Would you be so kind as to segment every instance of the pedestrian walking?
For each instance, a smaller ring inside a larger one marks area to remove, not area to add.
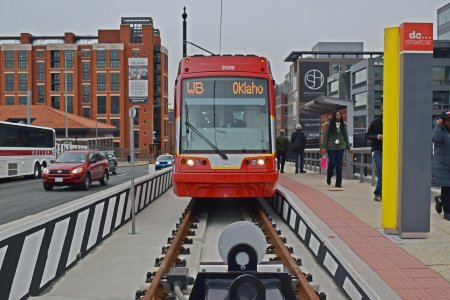
[[[131,164],[131,156],[129,153],[127,156],[127,160],[128,164]]]
[[[302,126],[298,123],[296,126],[296,131],[292,133],[291,138],[291,143],[294,154],[295,162],[295,173],[299,173],[299,169],[301,173],[307,173],[304,169],[304,153],[306,145],[306,139],[302,130]]]
[[[367,132],[367,138],[371,141],[371,145],[372,157],[375,164],[377,181],[376,187],[374,191],[374,201],[382,201],[382,151],[383,129],[383,117],[382,115],[372,121]]]
[[[434,144],[434,152],[432,160],[432,185],[441,186],[441,196],[436,198],[435,197],[436,203],[435,207],[438,214],[440,214],[444,209],[444,219],[450,221],[450,111],[442,113],[436,121],[436,126],[434,127],[432,136]]]
[[[286,158],[286,153],[288,149],[289,145],[289,138],[287,137],[284,129],[280,129],[280,135],[277,137],[276,142],[277,165],[277,171],[281,173],[284,173],[284,169]]]
[[[336,178],[335,187],[342,188],[342,175],[343,157],[345,149],[350,150],[350,145],[348,137],[347,128],[345,122],[343,121],[341,112],[337,111],[334,112],[332,117],[325,132],[322,144],[322,147],[327,150],[328,157],[327,180],[327,184],[330,185],[334,170],[336,167]]]

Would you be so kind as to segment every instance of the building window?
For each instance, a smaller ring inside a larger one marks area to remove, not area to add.
[[[45,100],[45,86],[43,85],[39,85],[37,86],[38,90],[38,98],[37,103],[40,104],[44,104]]]
[[[113,68],[120,68],[120,51],[118,50],[110,50],[110,67]]]
[[[44,81],[45,76],[44,73],[45,72],[44,69],[44,63],[42,62],[38,62],[37,65],[37,80],[40,81]]]
[[[90,80],[90,63],[88,62],[83,62],[83,80],[86,81]]]
[[[114,132],[113,136],[116,137],[120,137],[120,119],[111,119],[111,125],[115,126],[116,128],[117,126],[117,132]]]
[[[13,69],[14,67],[14,52],[11,50],[6,50],[5,53],[5,69]]]
[[[137,58],[138,56],[139,58],[139,50],[135,49],[134,51],[133,49],[133,57]]]
[[[364,86],[367,80],[367,68],[360,70],[352,74],[352,78],[353,86],[358,85],[358,87],[360,86]]]
[[[111,114],[119,114],[120,112],[120,107],[119,105],[120,101],[120,97],[118,96],[111,96]]]
[[[90,54],[91,50],[87,49],[83,49],[82,52],[82,57],[85,58],[89,58],[90,56]]]
[[[55,51],[51,51],[51,68],[59,68],[60,66],[60,51],[58,50],[53,50]]]
[[[60,91],[60,74],[58,73],[52,73],[51,76],[51,91]]]
[[[73,113],[73,96],[67,96],[67,112],[72,113]]]
[[[14,74],[10,73],[6,73],[8,74],[5,74],[5,91],[9,92],[13,92],[14,90]]]
[[[27,96],[19,96],[19,105],[27,105]]]
[[[90,86],[88,85],[83,85],[83,103],[90,103]]]
[[[106,96],[97,96],[97,113],[100,114],[106,114]]]
[[[68,68],[73,68],[73,61],[74,55],[72,50],[66,50],[65,52],[64,50],[65,56],[65,63],[66,63],[65,67]]]
[[[133,121],[134,126],[135,125],[139,125],[139,108],[137,107],[135,107],[136,111],[136,115]]]
[[[90,108],[84,108],[82,109],[83,113],[83,117],[88,118],[90,118]]]
[[[7,96],[6,95],[5,100],[6,105],[14,105],[14,96]]]
[[[59,109],[60,107],[60,97],[58,96],[52,96],[51,98],[51,102],[52,108]]]
[[[449,95],[450,95],[449,91],[433,91],[433,109],[447,109],[449,108],[450,100]]]
[[[120,91],[120,80],[119,73],[110,73],[110,90],[113,91]]]
[[[18,67],[19,69],[23,69],[27,68],[28,57],[27,56],[27,51],[23,50],[19,50],[18,52],[19,56]]]
[[[141,44],[142,42],[142,24],[130,24],[130,43],[135,44]]]
[[[37,53],[37,58],[44,58],[44,54],[45,54],[44,50],[37,50],[36,55]]]
[[[97,91],[106,91],[106,73],[97,73]]]
[[[139,132],[140,131],[136,130],[134,132],[134,147],[135,149],[139,149]]]
[[[106,50],[97,50],[97,68],[106,68]]]
[[[66,73],[67,87],[67,91],[73,91],[73,73]]]
[[[354,105],[354,109],[357,110],[362,110],[366,109],[367,105],[367,92],[364,92],[356,94],[353,95]]]
[[[18,74],[19,82],[19,91],[26,91],[28,90],[27,79],[27,73],[20,73]]]
[[[377,109],[381,109],[381,108],[383,101],[383,91],[374,91],[374,108]]]

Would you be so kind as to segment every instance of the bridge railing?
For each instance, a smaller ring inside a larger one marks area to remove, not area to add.
[[[17,225],[12,225],[0,232],[0,299],[21,299],[31,296],[36,296],[56,279],[63,275],[66,270],[72,266],[120,227],[131,219],[132,200],[130,196],[130,182],[126,182],[77,200],[64,206],[52,210],[46,214],[31,221]],[[171,176],[172,168],[138,178],[135,182],[135,201],[136,213],[140,212],[172,186]]]
[[[373,186],[376,182],[375,173],[375,166],[372,158],[371,147],[362,147],[360,148],[352,148],[351,152],[347,151],[344,157],[343,174],[347,179],[358,179],[362,182],[370,182]],[[305,169],[315,172],[326,173],[326,170],[320,168],[320,162],[325,154],[321,155],[319,148],[310,148],[305,150]],[[295,162],[295,154],[290,147],[287,153],[287,161],[291,162]]]

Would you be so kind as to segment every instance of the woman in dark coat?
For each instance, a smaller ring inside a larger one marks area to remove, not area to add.
[[[432,183],[437,186],[441,186],[441,194],[440,199],[436,197],[436,212],[441,213],[444,209],[444,219],[449,220],[450,222],[450,111],[441,114],[439,118],[437,119],[435,128],[433,130],[434,154],[432,160]]]
[[[335,186],[341,188],[342,186],[342,177],[343,157],[345,149],[350,150],[350,145],[347,131],[347,127],[342,118],[342,112],[336,111],[333,115],[330,121],[327,129],[324,136],[323,140],[322,147],[327,150],[328,158],[327,180],[327,184],[330,185],[334,170],[336,167],[336,179]]]

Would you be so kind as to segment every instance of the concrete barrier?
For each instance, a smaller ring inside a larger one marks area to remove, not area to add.
[[[85,197],[71,203],[63,208],[55,210],[49,214],[23,224],[13,226],[0,232],[0,299],[21,299],[38,294],[81,258],[86,255],[114,231],[131,219],[130,183],[128,182]],[[171,177],[172,169],[138,178],[135,182],[135,202],[136,212],[140,212],[153,201],[170,188],[172,184]]]

